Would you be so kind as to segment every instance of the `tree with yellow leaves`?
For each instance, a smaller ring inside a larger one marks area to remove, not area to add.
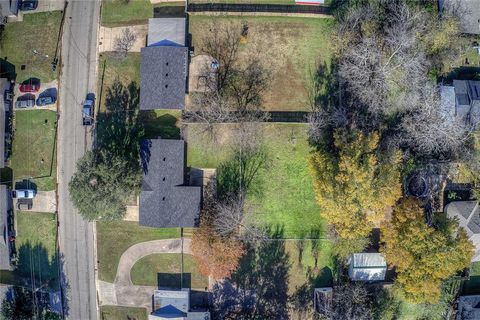
[[[388,264],[395,267],[398,274],[396,281],[408,301],[414,303],[436,303],[440,299],[442,282],[469,265],[473,254],[473,246],[463,229],[455,233],[458,223],[445,217],[441,224],[436,228],[425,223],[424,211],[416,199],[405,198],[394,209],[392,219],[382,225],[381,239],[382,243],[381,250]]]
[[[315,151],[311,156],[309,160],[311,174],[313,175],[316,198],[321,208],[321,214],[335,229],[341,238],[350,240],[368,236],[373,226],[373,222],[382,220],[386,208],[393,205],[401,195],[401,190],[399,166],[400,158],[397,153],[390,161],[379,162],[377,152],[379,137],[377,133],[367,135],[355,130],[337,129],[334,134],[334,152]]]

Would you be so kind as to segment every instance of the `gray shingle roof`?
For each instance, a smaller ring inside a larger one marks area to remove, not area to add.
[[[186,25],[186,18],[149,18],[148,33],[148,46],[156,46],[160,45],[165,46],[178,46],[185,47]]]
[[[154,46],[141,48],[140,86],[140,110],[165,109],[184,109],[185,105],[186,79],[187,58],[188,48],[184,47],[168,46]]]
[[[0,270],[11,270],[10,257],[10,246],[8,230],[8,212],[10,209],[9,191],[6,185],[0,185],[0,230],[1,234],[0,241]]]
[[[184,182],[185,176],[185,144],[183,140],[150,139],[142,141],[141,157],[143,170],[143,175],[142,190],[140,196],[140,202],[139,223],[146,226],[155,227],[193,227],[197,225],[200,211],[201,191],[201,187],[186,186]]]

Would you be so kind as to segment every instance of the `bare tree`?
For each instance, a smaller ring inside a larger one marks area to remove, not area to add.
[[[424,13],[410,8],[404,1],[387,1],[381,13],[371,5],[354,8],[347,15],[339,27],[338,36],[352,40],[343,45],[340,51],[341,55],[338,72],[352,95],[362,103],[368,106],[370,111],[376,113],[388,112],[392,108],[408,109],[413,106],[404,103],[405,99],[390,100],[392,93],[407,95],[420,81],[424,79],[427,65],[424,53],[419,46],[418,34],[422,33],[424,29]],[[383,15],[386,21],[379,20]]]
[[[401,125],[403,141],[405,143],[421,154],[434,155],[449,154],[456,151],[467,141],[470,128],[466,125],[465,120],[454,116],[450,110],[446,110],[442,107],[437,87],[425,84],[420,96],[422,101],[415,110],[410,112],[403,117]]]
[[[217,209],[217,215],[214,222],[214,226],[218,233],[223,236],[229,236],[233,235],[241,238],[245,241],[252,241],[264,239],[266,238],[266,234],[265,229],[260,226],[257,220],[258,214],[254,211],[252,206],[246,205],[244,196],[240,195],[218,203],[216,207]]]
[[[322,310],[327,317],[331,319],[354,320],[363,320],[372,319],[372,308],[368,293],[364,285],[359,283],[347,283],[336,286],[333,291],[332,303],[332,307],[325,310]]]
[[[240,59],[238,52],[242,29],[241,24],[231,23],[212,24],[209,30],[200,41],[203,52],[211,56],[214,62],[214,67],[209,59],[201,70],[202,77],[205,81],[206,92],[195,93],[192,100],[192,108],[184,112],[183,121],[188,122],[200,122],[208,125],[205,130],[212,131],[216,123],[262,122],[268,119],[268,114],[262,109],[262,96],[268,86],[270,77],[268,72],[258,55],[253,52],[246,53],[246,58]]]
[[[238,59],[238,51],[241,39],[242,26],[239,23],[230,22],[226,23],[211,23],[208,28],[209,32],[204,33],[200,41],[202,47],[201,50],[215,59],[218,63],[214,85],[215,87],[214,91],[221,91],[226,86],[230,79],[231,74]]]
[[[118,52],[119,52],[124,58],[127,54],[132,48],[135,43],[137,36],[135,32],[133,32],[130,28],[126,28],[122,30],[122,34],[114,39],[114,50]]]

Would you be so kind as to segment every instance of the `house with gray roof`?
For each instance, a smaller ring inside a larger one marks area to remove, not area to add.
[[[140,84],[140,110],[167,109],[184,109],[185,105],[185,100],[188,63],[188,49],[185,45],[186,31],[186,18],[155,18],[149,20],[147,47],[141,49]]]
[[[12,102],[12,84],[8,79],[4,78],[0,78],[0,168],[4,167],[7,154],[6,150],[9,149],[5,146],[7,145],[6,138],[7,134],[6,134],[9,129],[8,123],[10,119],[11,110]]]
[[[0,185],[0,226],[2,234],[0,241],[0,270],[12,270],[12,265],[11,260],[13,248],[12,243],[12,236],[15,236],[13,228],[12,213],[12,204],[11,193],[6,185]]]
[[[440,86],[440,95],[442,107],[444,112],[452,116],[465,122],[466,125],[475,126],[480,122],[480,81],[468,80],[453,80],[453,85],[444,85]]]
[[[471,295],[469,296],[461,296],[457,299],[458,307],[456,316],[456,320],[476,320],[480,319],[480,295]]]
[[[478,0],[438,0],[439,11],[442,12],[452,10],[456,10],[462,12],[461,16],[460,27],[461,32],[468,34],[480,34],[480,5]]]
[[[186,182],[186,172],[185,163],[186,161],[185,142],[182,140],[152,139],[142,140],[141,147],[141,160],[143,171],[143,179],[139,201],[139,221],[140,225],[159,228],[180,227],[194,227],[198,225],[201,203],[201,187],[195,186],[189,186]]]
[[[459,223],[459,227],[461,227],[466,231],[469,238],[473,243],[475,247],[475,251],[474,255],[472,259],[473,262],[480,261],[480,207],[477,201],[454,201],[445,206],[444,211],[449,218],[457,219]]]
[[[203,310],[192,310],[190,303],[190,289],[183,289],[181,290],[155,290],[153,296],[153,311],[149,316],[148,320],[170,320],[174,319],[183,320],[210,320],[210,312]]]

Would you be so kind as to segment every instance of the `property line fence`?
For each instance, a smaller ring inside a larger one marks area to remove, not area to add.
[[[321,14],[328,15],[332,13],[332,7],[316,5],[314,6],[302,5],[288,5],[266,4],[244,4],[222,3],[189,3],[187,6],[187,12],[236,12],[240,13],[245,12],[255,12],[278,13],[288,13],[311,14]]]

